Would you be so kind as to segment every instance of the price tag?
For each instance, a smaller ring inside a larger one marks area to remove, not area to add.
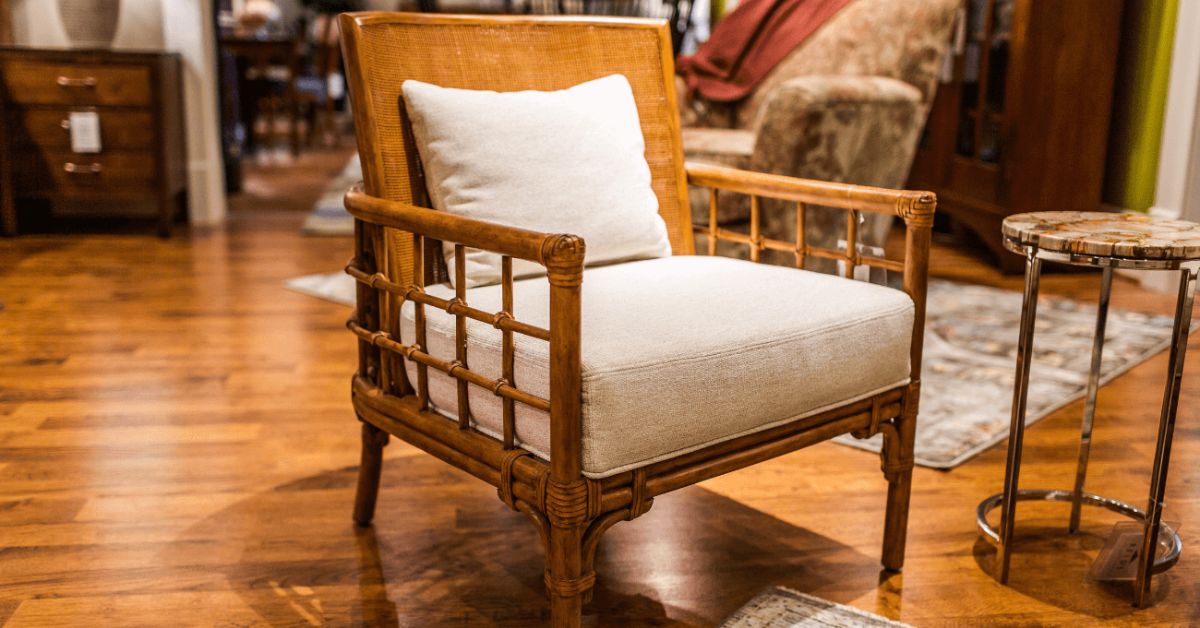
[[[101,151],[100,126],[97,112],[71,112],[69,116],[69,126],[72,150],[77,153],[97,153]]]
[[[329,75],[327,79],[327,89],[328,97],[336,100],[342,98],[345,93],[345,85],[343,76],[339,73],[335,72]]]
[[[1109,537],[1094,562],[1087,577],[1088,581],[1132,581],[1136,579],[1144,531],[1143,522],[1116,522]],[[1164,552],[1166,543],[1171,539],[1179,528],[1179,523],[1162,521],[1158,538],[1159,546],[1156,550],[1155,558]]]

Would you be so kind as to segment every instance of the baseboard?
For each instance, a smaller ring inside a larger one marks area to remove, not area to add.
[[[1177,220],[1181,218],[1181,210],[1178,208],[1173,208],[1157,206],[1153,206],[1147,211],[1148,215],[1157,218],[1168,220]]]
[[[188,163],[188,214],[190,224],[194,226],[217,226],[224,223],[226,211],[226,199],[224,191],[223,165],[215,163],[211,160],[193,160]]]

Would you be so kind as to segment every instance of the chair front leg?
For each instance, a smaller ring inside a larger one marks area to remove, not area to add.
[[[885,569],[894,572],[900,572],[904,564],[911,485],[914,462],[914,447],[919,383],[912,383],[906,392],[902,412],[883,429],[884,443],[881,452],[882,470],[888,482],[888,490],[883,543],[882,562]]]
[[[600,498],[599,484],[582,477],[582,388],[580,342],[581,294],[585,248],[583,239],[563,234],[546,243],[543,254],[551,288],[550,319],[551,453],[550,470],[542,497],[545,513],[550,523],[550,540],[545,581],[551,598],[551,618],[553,628],[576,628],[580,627],[583,599],[595,581],[595,573],[584,572],[583,533],[599,514]]]
[[[551,516],[549,549],[545,581],[551,601],[551,628],[579,628],[581,624],[582,607],[595,581],[595,573],[590,571],[584,574],[583,567],[584,560],[583,543],[584,532],[590,522],[586,520],[576,524],[564,525],[562,521],[554,522],[557,517]]]

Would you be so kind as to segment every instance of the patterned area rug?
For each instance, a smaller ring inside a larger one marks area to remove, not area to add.
[[[337,303],[354,306],[356,302],[356,281],[344,272],[334,272],[304,276],[286,280],[283,285],[291,290]]]
[[[924,466],[949,470],[1007,438],[1010,421],[1022,293],[932,279],[929,290],[920,407],[915,446],[915,462]],[[1085,395],[1095,327],[1096,306],[1061,298],[1041,297],[1038,306],[1026,418],[1027,426]],[[1106,330],[1101,376],[1102,385],[1169,347],[1173,321],[1172,316],[1153,316],[1110,307]],[[882,435],[864,441],[842,435],[836,442],[873,451],[880,450]]]
[[[354,219],[344,208],[343,200],[345,193],[362,179],[363,175],[359,156],[355,153],[345,168],[330,184],[325,193],[305,219],[301,232],[306,235],[332,235],[341,236],[354,234]]]
[[[897,622],[851,607],[830,602],[782,587],[772,587],[757,596],[727,619],[719,628],[913,628],[907,624]]]
[[[1022,293],[938,280],[932,280],[929,288],[920,410],[915,447],[916,464],[939,469],[951,469],[1008,437]],[[1042,297],[1039,302],[1027,412],[1027,425],[1086,395],[1087,372],[1090,365],[1096,306],[1060,298]],[[1154,316],[1110,308],[1106,332],[1101,382],[1105,383],[1169,347],[1172,316]],[[342,272],[291,279],[285,284],[288,288],[340,303],[353,304],[355,297],[354,281]],[[841,444],[878,452],[882,436],[862,441],[847,435],[834,439]]]

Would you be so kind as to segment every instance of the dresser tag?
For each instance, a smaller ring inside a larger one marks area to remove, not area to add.
[[[72,150],[77,153],[96,153],[101,152],[100,126],[97,112],[71,112],[69,118],[69,126]]]

